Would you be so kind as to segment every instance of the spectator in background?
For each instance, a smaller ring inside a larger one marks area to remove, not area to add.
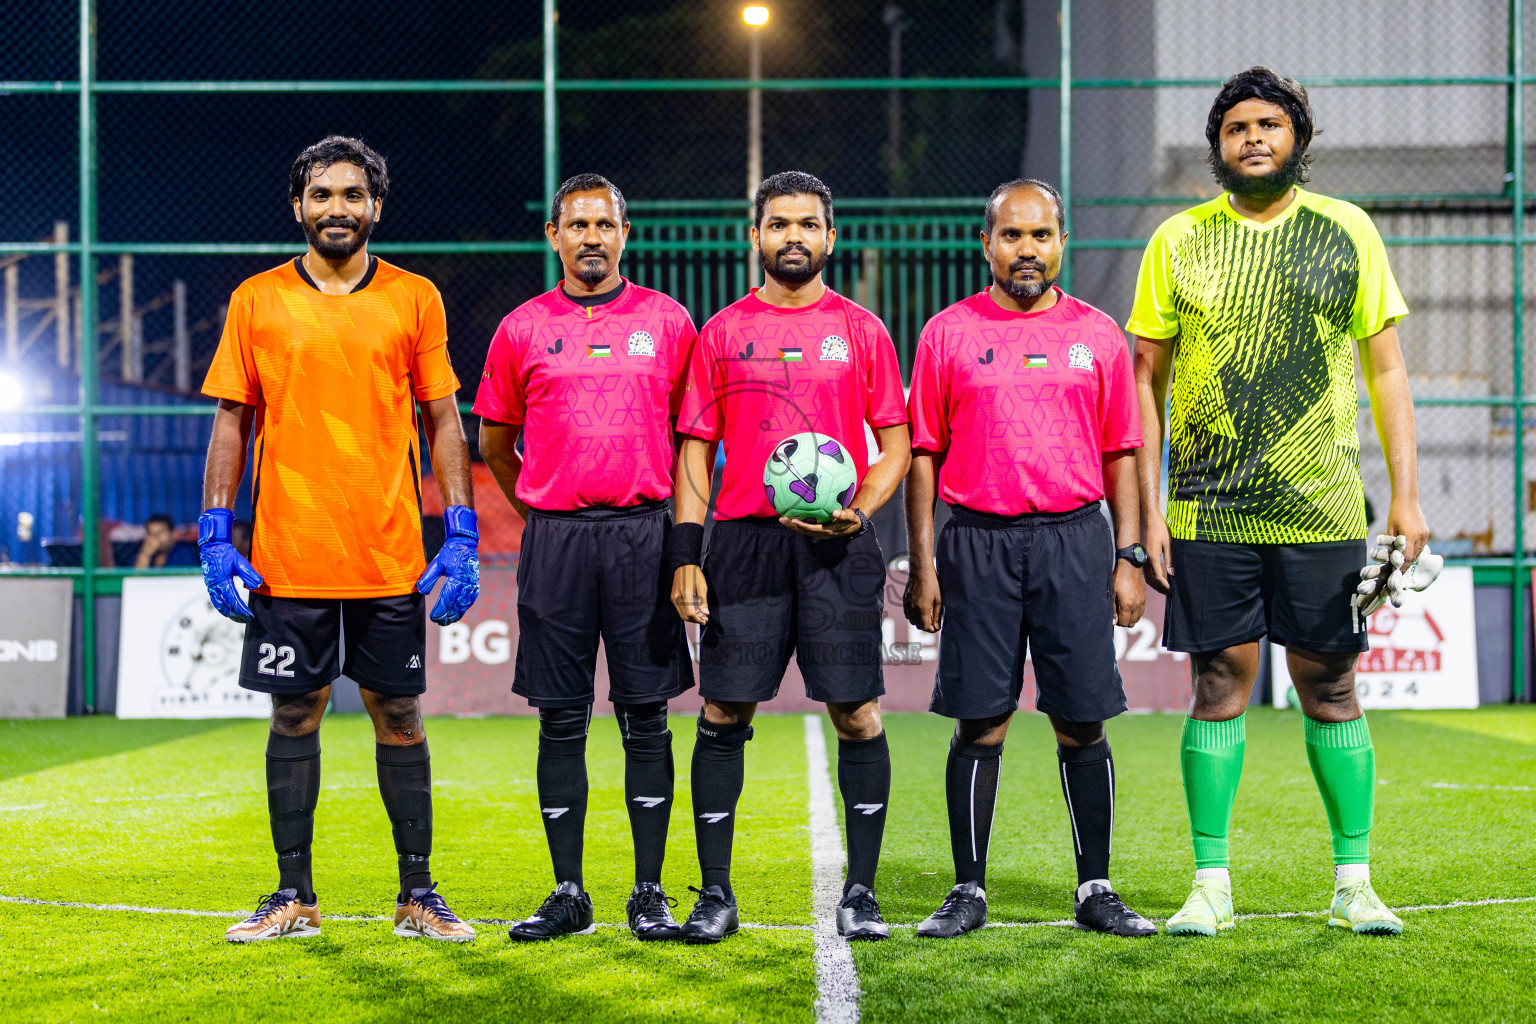
[[[164,513],[154,513],[145,520],[145,536],[135,559],[134,569],[163,568],[176,544],[174,519]]]
[[[154,513],[147,518],[144,525],[145,535],[134,561],[134,569],[140,569],[188,566],[196,565],[197,561],[189,546],[184,545],[179,548],[175,522],[167,513]]]

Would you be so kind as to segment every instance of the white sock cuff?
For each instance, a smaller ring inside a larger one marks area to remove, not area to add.
[[[1368,882],[1370,878],[1370,869],[1368,864],[1345,864],[1335,866],[1335,877],[1336,883],[1349,878],[1363,878]]]
[[[1106,890],[1112,890],[1113,886],[1108,879],[1091,879],[1082,883],[1077,889],[1076,896],[1078,902],[1082,902],[1094,893],[1093,887],[1097,886]]]
[[[1230,884],[1230,872],[1229,868],[1203,868],[1195,870],[1195,881],[1216,880],[1223,881]]]

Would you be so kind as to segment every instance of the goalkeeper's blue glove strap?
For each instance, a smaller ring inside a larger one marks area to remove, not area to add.
[[[447,508],[444,515],[447,537],[444,544],[417,584],[417,591],[428,594],[440,577],[446,581],[430,615],[433,621],[445,627],[459,620],[473,605],[479,594],[478,531],[475,511],[467,507],[455,505]]]
[[[254,618],[250,609],[235,586],[234,580],[237,576],[249,590],[261,586],[264,580],[232,544],[233,511],[225,508],[215,508],[204,511],[198,519],[200,561],[204,582],[212,604],[224,616],[238,622],[249,623]]]

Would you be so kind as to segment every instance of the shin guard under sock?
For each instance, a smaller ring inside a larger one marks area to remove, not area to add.
[[[588,799],[588,778],[585,754],[592,706],[540,709],[540,726],[536,773],[538,796],[556,883],[568,882],[583,886],[583,856],[584,828]]]
[[[946,794],[951,841],[957,884],[973,883],[984,888],[988,847],[997,794],[1003,745],[963,744],[957,737],[952,739],[946,767]]]
[[[879,736],[866,740],[850,740],[839,738],[837,776],[844,807],[848,862],[844,893],[857,884],[873,890],[880,854],[891,786],[891,765],[886,735],[882,732]]]
[[[427,743],[424,739],[420,744],[409,746],[376,745],[377,774],[382,801],[391,824],[399,867],[401,900],[408,899],[413,889],[426,888],[432,884],[429,863],[432,841],[432,814],[430,757]]]
[[[1069,812],[1079,886],[1088,881],[1109,879],[1114,807],[1114,773],[1111,747],[1105,739],[1086,747],[1058,746],[1062,788]]]
[[[702,889],[716,884],[731,899],[730,868],[736,809],[742,791],[744,772],[744,744],[752,737],[753,729],[749,724],[718,725],[707,721],[701,711],[692,759],[691,784],[696,842],[702,877]]]
[[[318,731],[304,736],[290,737],[270,732],[266,752],[266,769],[270,826],[278,862],[279,889],[290,888],[295,889],[302,903],[314,904],[311,851],[315,813],[320,785],[320,745]]]
[[[636,883],[660,883],[674,792],[674,762],[665,701],[640,705],[614,704],[625,753],[625,798],[633,840]]]
[[[1365,717],[1341,723],[1323,723],[1307,717],[1304,721],[1306,749],[1313,774],[1323,800],[1330,827],[1335,865],[1368,864],[1376,779],[1374,749]]]
[[[1241,776],[1245,746],[1245,715],[1231,720],[1211,722],[1186,718],[1181,741],[1181,766],[1187,806],[1191,825],[1195,868],[1229,868],[1229,833],[1231,813]]]

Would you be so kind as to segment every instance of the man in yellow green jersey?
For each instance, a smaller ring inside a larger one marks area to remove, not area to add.
[[[1398,934],[1403,926],[1371,888],[1368,863],[1375,771],[1373,747],[1354,689],[1354,663],[1367,642],[1352,613],[1367,534],[1356,427],[1357,393],[1352,350],[1356,345],[1393,486],[1386,533],[1402,537],[1404,565],[1415,561],[1429,533],[1418,499],[1413,406],[1395,325],[1407,312],[1375,227],[1360,208],[1304,190],[1314,118],[1303,86],[1259,66],[1226,81],[1207,118],[1208,159],[1223,195],[1163,222],[1145,250],[1128,330],[1136,336],[1135,365],[1145,444],[1138,456],[1149,584],[1169,596],[1164,643],[1192,656],[1195,688],[1182,738],[1181,762],[1193,837],[1196,877],[1191,897],[1167,925],[1172,934],[1214,935],[1234,924],[1227,835],[1244,755],[1244,714],[1257,673],[1261,637],[1283,646],[1303,711],[1306,751],[1331,826],[1336,892],[1328,923],[1361,933]],[[1167,516],[1159,498],[1166,407],[1169,455]]]

